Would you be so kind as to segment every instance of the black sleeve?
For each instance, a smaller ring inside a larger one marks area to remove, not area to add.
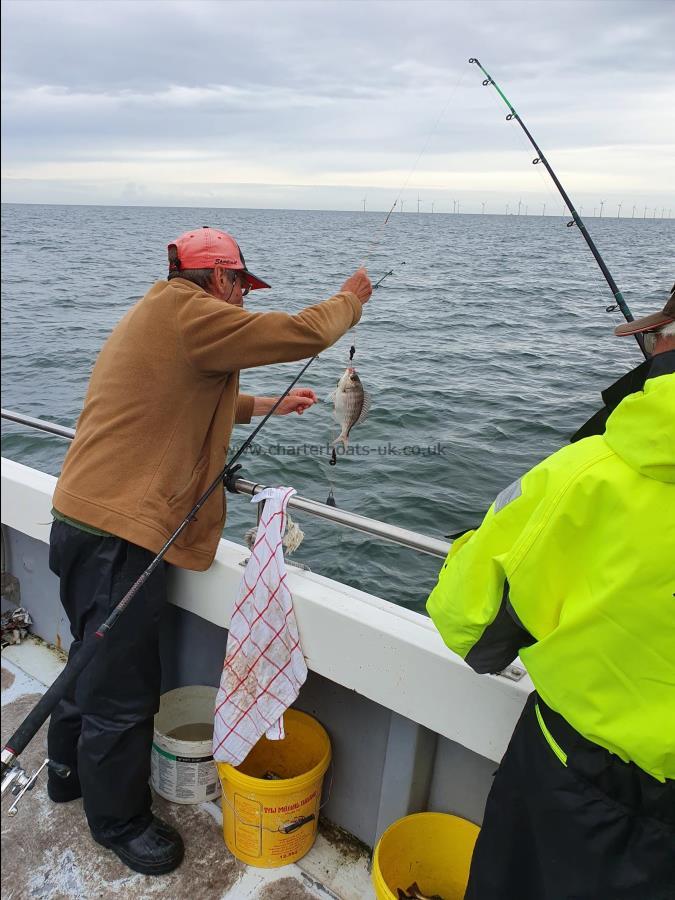
[[[480,638],[465,657],[465,661],[479,674],[492,674],[500,672],[510,664],[519,653],[521,649],[534,643],[535,639],[522,625],[509,600],[509,584],[505,582],[500,608],[494,620],[485,630]]]

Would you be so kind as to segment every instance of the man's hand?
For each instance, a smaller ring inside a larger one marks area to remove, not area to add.
[[[295,388],[286,396],[275,412],[275,415],[286,415],[290,413],[295,412],[300,415],[307,409],[316,403],[318,399],[314,391],[306,388]]]
[[[314,391],[306,388],[295,388],[288,394],[274,412],[274,415],[286,415],[295,412],[300,415],[307,409],[316,403],[318,399]],[[256,397],[254,401],[253,416],[260,416],[266,415],[272,409],[278,398],[272,397]]]
[[[362,304],[366,304],[372,293],[372,285],[365,268],[361,267],[351,276],[346,280],[341,289],[344,293],[348,291],[355,294]]]

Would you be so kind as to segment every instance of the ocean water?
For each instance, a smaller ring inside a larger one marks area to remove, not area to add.
[[[117,321],[166,271],[166,244],[185,230],[207,224],[230,231],[238,238],[251,269],[274,285],[245,299],[248,309],[297,311],[334,293],[365,257],[373,280],[394,269],[366,307],[361,323],[310,367],[301,384],[314,388],[323,400],[305,415],[272,418],[244,459],[243,477],[261,483],[294,486],[299,494],[325,502],[331,485],[340,507],[438,537],[478,524],[495,495],[532,465],[567,442],[571,433],[599,406],[599,391],[642,359],[634,339],[612,337],[621,315],[604,311],[613,298],[580,234],[558,217],[394,213],[383,229],[384,213],[127,207],[2,205],[2,406],[74,427],[98,351]],[[315,571],[421,611],[442,561],[298,514],[306,539],[293,558]],[[674,220],[608,219],[590,219],[588,227],[635,316],[659,309],[673,281]],[[357,347],[354,361],[373,403],[369,419],[352,432],[352,452],[330,468],[328,446],[338,433],[328,396],[347,362],[350,343]],[[57,475],[69,442],[2,422],[2,455]],[[281,392],[303,365],[291,363],[242,372],[242,391],[270,395]],[[239,543],[256,514],[246,497],[231,496],[224,536]],[[253,425],[236,427],[232,444],[241,442]]]

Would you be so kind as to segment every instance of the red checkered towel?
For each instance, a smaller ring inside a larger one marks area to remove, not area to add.
[[[264,733],[271,740],[284,739],[283,713],[295,700],[307,676],[307,667],[302,651],[287,578],[282,546],[282,539],[286,525],[286,504],[295,491],[291,488],[268,488],[254,496],[251,502],[265,502],[251,554],[245,569],[236,605],[231,619],[224,666],[216,702],[213,749],[214,760],[239,765]]]

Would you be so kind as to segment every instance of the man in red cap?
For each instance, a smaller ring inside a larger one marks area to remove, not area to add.
[[[207,227],[186,233],[169,245],[169,278],[158,282],[120,321],[102,348],[91,377],[83,409],[55,491],[49,565],[60,578],[61,599],[72,627],[71,657],[104,620],[144,570],[224,466],[233,425],[270,412],[277,398],[247,396],[239,392],[240,369],[309,358],[330,346],[357,323],[373,288],[364,268],[349,277],[334,297],[297,313],[244,311],[243,298],[252,290],[270,287],[248,269],[238,244],[229,234]],[[49,775],[48,792],[53,802],[66,802],[81,796],[94,840],[114,851],[131,869],[147,874],[169,873],[183,860],[183,844],[178,832],[152,815],[149,781],[153,718],[159,706],[160,678],[158,627],[165,600],[164,562],[152,574],[126,613],[123,626],[112,630],[71,695],[64,698],[51,717],[48,739],[49,757],[71,769],[67,779]],[[225,491],[216,491],[165,556],[166,561],[198,572],[210,568],[225,521]],[[299,387],[286,397],[275,414],[301,413],[317,402],[313,390]]]

